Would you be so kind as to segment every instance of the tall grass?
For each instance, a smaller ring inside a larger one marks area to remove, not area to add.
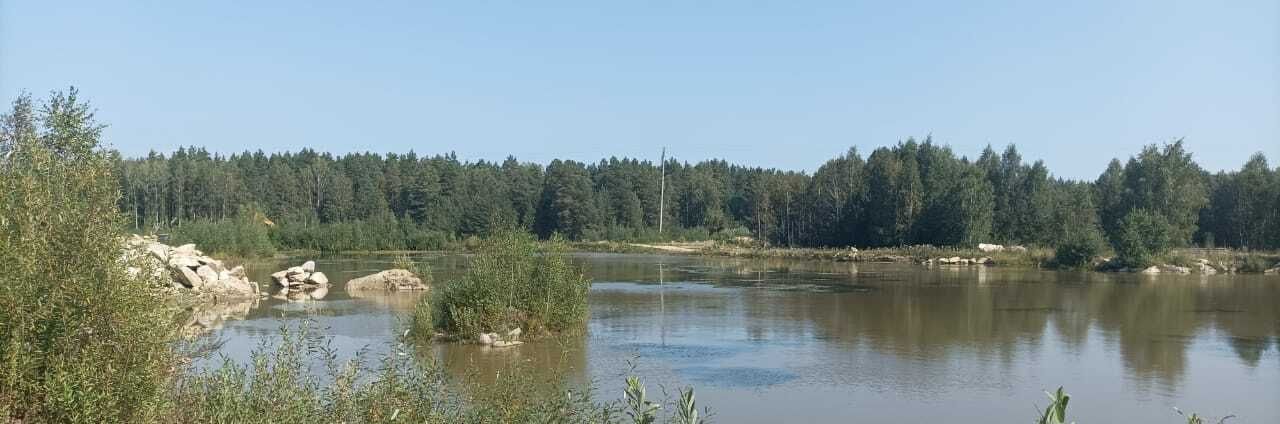
[[[170,373],[172,354],[170,342],[177,328],[166,305],[151,288],[160,282],[128,276],[125,265],[142,265],[121,257],[124,224],[117,210],[118,194],[108,155],[96,146],[101,127],[94,122],[92,110],[78,99],[74,89],[66,93],[54,93],[38,111],[28,95],[19,97],[0,125],[0,416],[0,420],[30,423],[49,422],[87,423],[110,422],[147,422],[155,420],[168,403],[162,388]]]
[[[462,278],[444,284],[423,300],[414,316],[413,326],[416,334],[431,335],[438,330],[458,337],[469,338],[483,332],[503,332],[518,328],[527,334],[536,335],[551,332],[562,332],[581,328],[587,317],[587,291],[590,282],[581,270],[567,260],[565,243],[557,239],[544,243],[537,243],[530,234],[517,231],[498,232],[483,242],[478,254]]]
[[[189,370],[173,384],[172,397],[183,405],[173,409],[166,421],[178,423],[300,423],[323,422],[419,422],[436,423],[457,422],[462,416],[462,404],[446,385],[442,372],[438,368],[419,366],[417,362],[407,358],[404,346],[398,346],[373,368],[364,363],[362,354],[346,361],[340,361],[324,339],[316,337],[306,323],[295,327],[283,326],[278,340],[265,341],[252,353],[249,365],[242,365],[226,358],[220,367],[204,371]],[[312,373],[311,366],[321,364],[327,372]]]

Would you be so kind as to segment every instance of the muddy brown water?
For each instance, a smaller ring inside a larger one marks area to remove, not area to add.
[[[651,396],[693,385],[700,405],[712,407],[715,422],[1029,422],[1047,399],[1043,392],[1063,385],[1073,396],[1069,411],[1076,422],[1179,422],[1174,407],[1211,416],[1237,414],[1236,423],[1280,423],[1280,276],[1147,276],[985,268],[927,268],[898,264],[855,264],[641,255],[578,254],[574,259],[586,266],[594,282],[589,295],[591,315],[585,335],[500,350],[453,344],[436,344],[422,350],[457,375],[493,375],[511,361],[521,361],[576,384],[595,384],[598,398],[619,398],[623,377],[631,368],[649,384]],[[274,341],[282,324],[310,320],[342,355],[385,352],[403,328],[417,298],[414,294],[353,297],[341,289],[346,280],[390,267],[391,256],[342,255],[319,258],[317,265],[335,284],[322,300],[294,303],[270,299],[209,313],[201,320],[214,329],[206,337],[223,341],[218,356],[243,362],[257,345]],[[466,256],[425,254],[417,257],[432,264],[438,281],[447,281],[465,268]],[[268,274],[304,259],[250,262],[251,277],[269,282]]]

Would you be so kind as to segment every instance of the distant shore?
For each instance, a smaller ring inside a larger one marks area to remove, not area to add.
[[[1109,265],[1108,258],[1099,258],[1087,267],[1066,268],[1055,266],[1052,261],[1054,250],[1047,248],[1035,247],[986,251],[973,248],[914,246],[861,249],[853,248],[799,248],[771,247],[709,241],[693,242],[639,243],[598,241],[572,243],[574,250],[593,252],[659,254],[752,258],[778,258],[842,262],[883,263],[912,263],[927,266],[988,266],[1055,269],[1106,272],[1135,272],[1177,274],[1257,274],[1280,275],[1280,251],[1245,251],[1221,249],[1177,249],[1166,255],[1163,260],[1146,268],[1122,268]]]

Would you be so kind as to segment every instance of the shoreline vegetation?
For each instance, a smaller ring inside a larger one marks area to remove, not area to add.
[[[642,380],[631,375],[619,400],[599,400],[592,387],[570,387],[558,378],[539,379],[515,362],[496,384],[472,384],[446,375],[429,357],[410,354],[424,342],[406,336],[381,357],[340,360],[325,339],[309,333],[306,325],[282,328],[278,339],[266,338],[247,365],[226,360],[219,366],[196,370],[192,362],[216,347],[193,345],[181,337],[174,307],[160,290],[168,276],[128,271],[144,264],[120,253],[131,221],[135,229],[141,216],[117,213],[133,194],[120,189],[119,157],[99,145],[102,126],[74,88],[38,103],[23,94],[0,121],[0,274],[0,338],[0,422],[13,423],[382,422],[423,422],[702,423],[708,414],[700,413],[692,388],[681,389],[676,400],[649,400]],[[466,334],[524,328],[552,334],[570,330],[586,321],[586,278],[562,257],[567,246],[548,233],[552,243],[539,243],[527,232],[496,233],[491,229],[468,236],[481,251],[466,276],[435,291],[414,325]],[[1160,259],[1172,238],[1184,237],[1158,214],[1140,209],[1119,219],[1114,246],[1118,256],[1132,261]],[[216,252],[241,250],[246,256],[274,252],[272,224],[247,206],[236,218],[235,237],[213,240],[205,249]],[[1039,422],[1065,423],[1068,395],[1058,390]],[[1087,238],[1078,257],[1097,257],[1097,239]],[[553,228],[571,228],[582,223],[571,214],[560,216]],[[548,179],[582,177],[572,168],[548,171]],[[178,200],[178,219],[188,218],[195,205]],[[550,204],[566,207],[562,193],[551,195]],[[223,238],[223,232],[204,231],[195,237]],[[568,187],[589,190],[591,186],[579,178]],[[720,236],[745,237],[741,232],[717,232]]]

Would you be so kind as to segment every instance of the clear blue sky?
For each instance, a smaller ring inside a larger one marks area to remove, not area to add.
[[[455,150],[463,159],[500,159],[509,154],[537,163],[560,157],[592,161],[611,155],[656,158],[662,144],[683,161],[718,158],[745,164],[809,171],[853,145],[864,151],[927,133],[971,158],[987,144],[1017,143],[1026,159],[1042,158],[1059,177],[1095,178],[1111,157],[1128,157],[1145,144],[1183,137],[1199,162],[1208,169],[1238,168],[1252,152],[1265,151],[1273,165],[1280,164],[1280,1],[936,2],[831,2],[648,1],[392,3],[388,2],[174,1],[93,2],[1,0],[0,5],[0,92],[7,101],[24,89],[38,95],[73,84],[97,105],[111,144],[129,156],[199,144],[226,153],[255,149],[441,153]]]

